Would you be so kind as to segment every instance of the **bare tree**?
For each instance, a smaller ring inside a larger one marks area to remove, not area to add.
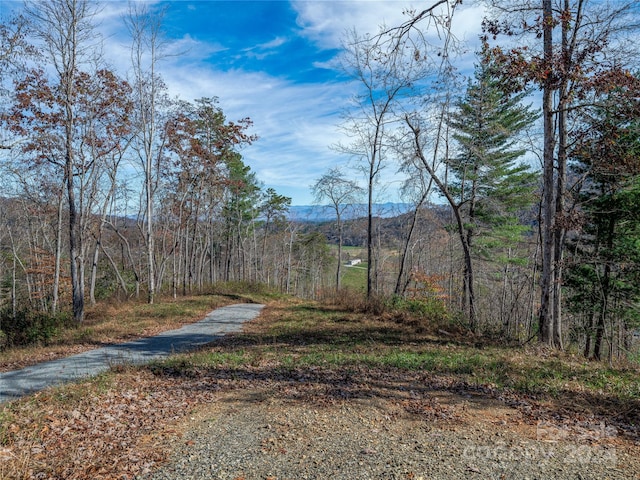
[[[398,118],[394,113],[403,97],[408,95],[418,80],[425,75],[423,60],[419,53],[407,57],[390,54],[388,46],[377,37],[362,36],[351,30],[345,42],[345,54],[343,58],[343,68],[359,85],[361,92],[354,99],[355,109],[346,112],[346,118],[342,126],[346,134],[353,139],[351,144],[337,146],[339,150],[352,156],[358,161],[365,175],[368,211],[367,216],[367,296],[370,298],[377,286],[373,284],[376,271],[373,233],[375,228],[373,213],[375,190],[381,172],[384,168],[388,149],[387,136],[397,123]]]
[[[161,127],[160,112],[166,100],[166,88],[157,70],[158,65],[164,54],[161,33],[162,13],[154,14],[148,6],[138,3],[132,3],[125,21],[132,38],[131,57],[132,64],[135,111],[134,129],[136,134],[133,145],[143,170],[144,212],[142,226],[146,248],[147,278],[147,302],[153,304],[156,290],[156,284],[154,224],[154,198],[159,185],[163,152],[167,145],[167,139]]]
[[[74,320],[78,323],[82,322],[84,315],[84,285],[82,280],[83,250],[81,230],[81,212],[77,201],[75,180],[77,171],[76,155],[77,151],[75,143],[77,134],[77,76],[82,65],[95,62],[100,53],[99,46],[96,42],[97,35],[92,20],[97,12],[95,6],[87,0],[49,0],[28,2],[26,10],[34,25],[33,30],[35,37],[42,41],[44,54],[55,71],[57,87],[57,97],[61,106],[60,121],[63,127],[63,157],[60,162],[63,168],[69,212],[69,245],[73,312]]]
[[[331,205],[336,215],[336,222],[338,230],[338,259],[336,271],[336,289],[340,288],[342,257],[343,233],[343,223],[342,216],[346,209],[355,203],[362,192],[362,188],[355,181],[346,179],[340,168],[332,168],[320,178],[316,182],[312,188],[317,204],[326,199],[330,201]]]
[[[355,99],[357,110],[348,112],[343,127],[347,135],[354,139],[350,146],[342,146],[338,149],[360,160],[366,176],[368,195],[367,257],[368,261],[367,284],[367,296],[370,297],[375,287],[374,280],[377,269],[373,247],[373,232],[375,228],[372,213],[375,188],[381,171],[384,167],[388,148],[387,138],[391,130],[402,123],[404,105],[428,76],[437,78],[440,73],[451,69],[450,58],[456,42],[451,30],[453,15],[461,0],[437,0],[421,11],[407,10],[408,20],[397,26],[392,27],[382,26],[375,36],[361,36],[355,31],[350,32],[345,41],[344,71],[349,74],[360,84],[361,92]],[[427,32],[436,32],[440,40],[440,45],[432,45],[428,39]]]
[[[414,146],[414,153],[430,176],[434,181],[440,192],[444,196],[451,208],[455,219],[458,235],[463,252],[464,260],[464,282],[465,290],[464,301],[470,323],[475,329],[476,323],[476,315],[471,248],[466,232],[462,209],[464,205],[452,192],[446,175],[446,169],[442,175],[430,160],[424,147],[425,142],[424,123],[419,117],[406,115],[405,120],[411,132]],[[443,117],[439,123],[439,128],[447,129]],[[443,113],[448,108],[445,103]],[[445,146],[445,153],[449,147]],[[449,134],[445,134],[446,139]]]
[[[411,279],[409,264],[409,256],[410,250],[419,222],[423,208],[429,201],[432,191],[433,179],[425,169],[421,167],[419,159],[414,154],[409,154],[404,164],[401,165],[401,170],[408,174],[402,190],[404,196],[412,199],[413,208],[407,233],[405,235],[398,264],[398,270],[394,292],[398,296],[404,295]],[[433,159],[432,166],[435,172],[436,167],[439,143],[442,137],[441,132],[442,124],[439,124],[437,132],[434,138]]]

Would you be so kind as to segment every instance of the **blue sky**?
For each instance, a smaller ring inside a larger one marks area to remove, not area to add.
[[[340,53],[342,35],[366,7],[373,32],[389,13],[401,20],[404,2],[338,2],[238,1],[173,1],[163,3],[166,7],[166,30],[169,38],[188,49],[185,57],[174,62],[181,67],[163,73],[171,89],[181,90],[180,96],[189,99],[205,96],[218,96],[222,107],[231,119],[249,116],[255,121],[253,129],[260,139],[242,152],[246,163],[255,171],[259,180],[279,193],[291,197],[294,205],[312,204],[310,185],[332,166],[346,163],[349,159],[329,148],[338,140],[340,115],[354,91],[333,62]]]
[[[217,97],[229,120],[250,117],[254,122],[253,131],[260,139],[242,151],[244,159],[264,185],[292,198],[293,206],[313,203],[310,186],[330,168],[349,163],[348,157],[329,148],[342,139],[338,126],[343,111],[355,91],[355,86],[335,66],[345,31],[354,28],[360,33],[375,33],[381,24],[396,25],[406,19],[402,12],[407,7],[424,8],[430,4],[429,0],[410,2],[395,0],[379,1],[371,0],[345,1],[323,0],[295,1],[253,1],[176,0],[148,2],[152,8],[165,8],[164,25],[168,51],[179,55],[169,57],[160,64],[160,71],[172,95],[188,101],[203,97]],[[104,39],[106,59],[117,72],[127,75],[130,42],[121,19],[129,7],[125,0],[101,1],[100,29]],[[467,5],[456,18],[460,38],[475,40],[480,30],[481,8]],[[20,3],[14,0],[0,0],[0,10],[19,7]],[[391,187],[389,197],[380,200],[398,201]],[[393,178],[393,168],[387,172]]]

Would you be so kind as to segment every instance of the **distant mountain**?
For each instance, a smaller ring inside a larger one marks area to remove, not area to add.
[[[323,222],[335,220],[336,216],[334,208],[328,205],[312,205],[308,206],[291,206],[289,209],[288,219],[303,222]],[[403,203],[394,203],[388,202],[386,203],[373,205],[373,215],[382,218],[389,218],[404,214],[412,209],[412,205]],[[343,220],[351,220],[367,216],[367,204],[354,204],[347,207],[343,215]]]

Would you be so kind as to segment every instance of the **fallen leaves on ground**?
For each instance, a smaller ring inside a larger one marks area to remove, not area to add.
[[[409,416],[420,421],[447,423],[452,427],[477,420],[467,407],[477,393],[470,386],[466,389],[451,379],[431,378],[427,372],[410,372],[388,369],[352,369],[345,371],[329,368],[280,368],[268,363],[242,367],[192,368],[185,376],[173,368],[125,369],[113,378],[114,385],[102,385],[99,380],[69,387],[61,391],[46,391],[7,407],[0,414],[13,420],[4,432],[4,440],[0,455],[0,478],[69,479],[131,479],[150,470],[165,459],[171,445],[182,433],[181,425],[188,423],[190,414],[202,406],[216,402],[222,392],[238,389],[259,389],[268,395],[321,408],[344,404],[364,398],[378,398],[395,405]],[[509,407],[517,414],[512,425],[523,424],[529,435],[535,431],[536,419],[524,410]],[[570,424],[566,419],[558,428],[571,428],[577,436],[579,427],[590,433],[588,424]],[[487,419],[483,428],[503,429],[505,422],[497,414],[495,423]],[[15,474],[22,467],[22,477],[11,476]],[[270,450],[276,447],[267,443],[263,448]],[[482,393],[485,402],[491,396]],[[496,405],[505,403],[493,398]],[[536,409],[542,412],[542,406],[535,404]],[[498,408],[489,404],[486,409]]]
[[[380,402],[382,416],[396,421],[421,422],[455,430],[501,432],[508,428],[518,432],[523,438],[561,441],[565,438],[590,443],[616,442],[637,452],[637,432],[627,420],[633,412],[618,418],[616,408],[608,404],[600,410],[573,405],[570,400],[553,402],[480,384],[471,384],[454,375],[435,375],[429,371],[370,366],[361,364],[296,366],[291,358],[305,349],[310,337],[300,335],[283,346],[263,341],[261,353],[246,356],[246,361],[231,361],[205,366],[190,363],[190,358],[144,368],[119,368],[116,374],[104,375],[88,382],[45,391],[28,398],[0,406],[0,479],[109,479],[130,480],[163,462],[198,410],[220,401],[224,392],[255,391],[289,405],[294,404],[330,413],[337,406],[353,406],[357,416],[358,401]],[[211,353],[240,352],[238,358],[250,351],[257,339],[230,336],[208,349]],[[258,320],[247,325],[247,332],[268,336],[269,325],[278,321],[279,309],[265,310]],[[286,445],[267,441],[262,447],[273,455],[286,455]],[[347,321],[343,327],[347,333],[359,327]],[[375,448],[364,447],[362,455],[375,455]],[[267,438],[279,439],[277,432]],[[280,358],[275,351],[288,353]],[[188,449],[190,441],[180,441]],[[474,472],[475,466],[470,464],[469,471]]]

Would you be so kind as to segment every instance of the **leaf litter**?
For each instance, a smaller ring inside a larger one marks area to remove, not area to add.
[[[228,419],[242,419],[250,409],[270,419],[255,440],[262,453],[277,458],[299,454],[302,463],[307,461],[298,450],[307,439],[302,436],[317,424],[324,425],[318,434],[331,440],[329,433],[340,430],[364,442],[357,452],[362,458],[379,458],[385,449],[363,440],[393,431],[397,438],[404,438],[401,432],[420,430],[434,437],[456,434],[462,440],[487,438],[504,440],[515,449],[523,442],[546,444],[574,443],[616,449],[629,479],[640,476],[640,453],[636,425],[617,418],[614,410],[608,414],[555,403],[488,385],[470,384],[455,376],[435,375],[425,371],[355,365],[285,365],[278,357],[265,355],[237,365],[223,362],[214,366],[191,364],[188,359],[178,366],[167,363],[138,368],[118,367],[117,372],[82,383],[45,391],[0,407],[0,479],[134,479],[150,475],[173,458],[173,454],[196,449],[199,445],[198,437],[188,437],[206,419],[211,422],[223,412]],[[207,349],[213,353],[246,346],[246,341],[232,336],[221,344]],[[463,473],[474,474],[485,470],[474,461],[464,465]],[[423,459],[428,452],[420,444],[414,444],[415,455]],[[420,478],[415,469],[409,469],[403,478]]]

